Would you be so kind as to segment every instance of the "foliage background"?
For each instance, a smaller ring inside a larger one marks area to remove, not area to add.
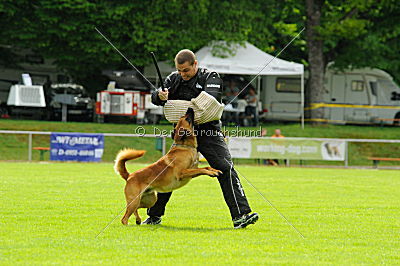
[[[188,48],[196,51],[213,40],[224,40],[228,42],[239,42],[248,41],[268,53],[276,54],[305,26],[307,5],[310,1],[284,0],[257,0],[217,1],[205,0],[191,1],[175,0],[171,1],[153,0],[149,1],[73,0],[56,1],[46,0],[31,1],[25,0],[2,0],[0,4],[0,23],[2,27],[0,34],[0,65],[18,64],[16,58],[7,47],[31,49],[46,57],[53,58],[59,68],[67,71],[78,81],[88,86],[92,90],[99,90],[97,82],[101,81],[99,76],[102,69],[130,69],[130,67],[93,28],[98,27],[131,61],[135,65],[141,68],[150,62],[150,51],[156,51],[159,60],[171,60],[179,49]],[[371,0],[332,1],[320,0],[312,2],[320,8],[321,22],[317,29],[316,38],[323,40],[323,57],[325,64],[334,60],[337,68],[370,66],[386,70],[400,81],[400,57],[398,40],[400,33],[400,5],[394,0],[375,1]],[[308,66],[307,43],[306,35],[302,34],[280,57],[293,61],[301,62]]]

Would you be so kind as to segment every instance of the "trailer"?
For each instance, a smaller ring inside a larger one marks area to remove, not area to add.
[[[24,117],[28,116],[37,119],[44,119],[46,116],[46,104],[44,91],[43,86],[35,85],[11,85],[7,101],[7,112],[9,116],[20,117]]]
[[[398,125],[400,121],[400,89],[389,74],[381,70],[368,68],[343,71],[341,72],[328,68],[325,74],[323,96],[323,101],[319,103],[313,103],[308,109],[324,108],[324,116],[322,120],[330,123],[341,124],[351,123],[356,124],[393,124]],[[277,121],[299,121],[303,112],[301,102],[301,82],[300,78],[291,76],[266,76],[262,77],[261,98],[264,112],[262,118],[266,120]]]
[[[98,92],[96,99],[96,110],[97,122],[117,121],[125,118],[125,120],[131,120],[139,124],[146,124],[151,123],[156,125],[163,116],[163,109],[161,106],[157,106],[151,103],[151,93],[143,91],[130,91],[122,89],[112,89]]]

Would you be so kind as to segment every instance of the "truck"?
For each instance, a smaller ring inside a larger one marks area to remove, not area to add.
[[[50,95],[49,106],[50,116],[51,120],[58,120],[65,121],[69,120],[82,121],[86,121],[90,122],[93,121],[94,115],[94,102],[88,95],[84,87],[81,85],[73,83],[60,83],[56,84],[51,84],[50,89]]]
[[[321,103],[315,103],[307,108],[324,108],[324,116],[323,120],[329,123],[342,124],[388,124],[399,125],[400,119],[400,89],[391,76],[384,71],[374,68],[355,69],[342,71],[337,71],[328,67],[324,77],[323,100]],[[260,98],[262,105],[263,112],[261,116],[262,119],[274,121],[300,121],[302,111],[301,104],[301,81],[299,77],[287,76],[266,76],[262,78]]]

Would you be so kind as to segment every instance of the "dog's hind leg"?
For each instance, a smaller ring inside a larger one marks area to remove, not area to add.
[[[129,182],[129,179],[128,181],[125,188],[125,195],[127,204],[127,208],[124,216],[121,221],[124,225],[127,225],[129,219],[133,212],[134,213],[136,217],[136,224],[141,224],[141,219],[138,213],[138,209],[140,204],[141,198],[141,192],[137,185],[132,182]]]

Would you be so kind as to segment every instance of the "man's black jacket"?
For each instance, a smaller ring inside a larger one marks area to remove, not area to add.
[[[189,101],[193,98],[195,98],[203,91],[204,91],[215,97],[220,103],[222,94],[223,84],[222,80],[216,72],[211,72],[206,69],[198,68],[196,75],[188,81],[183,80],[179,73],[177,71],[172,73],[165,79],[164,83],[164,87],[168,89],[169,93],[168,96],[168,100],[184,100]],[[206,123],[199,125],[197,129],[203,129],[220,130],[220,121],[217,120]],[[159,105],[163,106],[166,102],[161,100],[158,95],[158,89],[152,93],[152,104]]]

